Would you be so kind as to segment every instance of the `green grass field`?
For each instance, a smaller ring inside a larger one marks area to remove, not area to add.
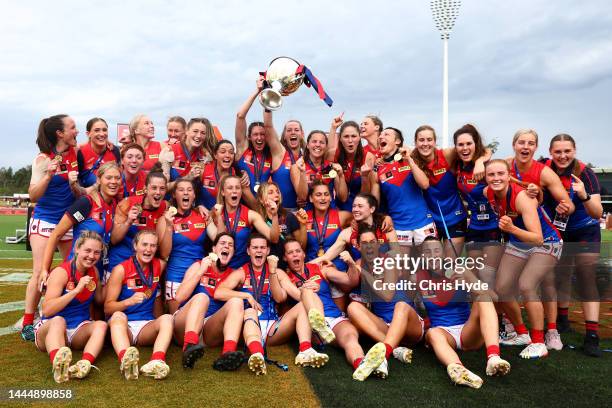
[[[16,332],[0,336],[0,366],[3,374],[0,378],[0,390],[10,388],[71,389],[76,397],[72,402],[59,402],[60,406],[79,407],[94,405],[102,407],[195,406],[206,405],[252,407],[321,406],[332,407],[417,406],[422,407],[499,405],[528,407],[543,406],[559,407],[564,406],[609,406],[612,399],[610,380],[612,373],[612,353],[607,352],[599,359],[585,357],[579,350],[583,337],[578,333],[563,335],[564,343],[575,347],[551,353],[548,358],[536,361],[526,361],[518,358],[519,348],[502,348],[502,354],[512,365],[512,372],[505,378],[488,378],[484,375],[485,353],[481,351],[460,354],[464,364],[484,379],[484,386],[479,390],[456,387],[451,384],[443,367],[438,364],[433,353],[422,346],[416,347],[412,364],[404,365],[395,360],[390,361],[389,379],[370,379],[363,384],[351,380],[352,370],[345,361],[343,353],[332,347],[325,348],[331,360],[323,369],[301,369],[293,365],[294,345],[270,348],[270,356],[289,365],[288,373],[269,365],[267,377],[255,377],[244,366],[236,373],[218,373],[210,366],[219,353],[219,349],[210,349],[193,371],[184,371],[180,364],[180,349],[173,345],[167,354],[171,372],[168,378],[160,383],[146,377],[128,384],[119,373],[119,363],[109,345],[95,364],[101,371],[95,371],[86,379],[59,386],[52,380],[48,356],[35,350],[34,344],[23,342]],[[25,251],[25,245],[4,245],[4,236],[13,234],[16,228],[23,228],[24,216],[0,216],[0,278],[14,272],[28,271],[31,267],[31,253]],[[0,282],[0,305],[23,300],[26,284]],[[22,310],[0,312],[0,328],[10,327],[21,315]],[[602,305],[601,325],[612,328],[612,304]],[[577,331],[582,330],[580,309],[574,309],[571,315]],[[612,338],[602,339],[602,349],[612,349]],[[141,348],[142,361],[146,361],[151,353],[150,348]],[[1,401],[0,406],[20,406],[24,403]],[[59,406],[57,401],[48,401],[35,406]],[[612,242],[612,234],[605,232],[604,239]],[[372,343],[365,341],[363,345],[366,350]],[[75,351],[75,358],[80,357],[80,352]]]

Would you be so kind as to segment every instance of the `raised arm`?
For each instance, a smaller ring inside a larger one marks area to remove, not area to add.
[[[272,116],[272,112],[264,110],[264,120],[265,136],[266,142],[270,149],[272,156],[273,160],[277,163],[282,160],[285,154],[285,149],[279,139],[279,136],[274,127],[273,122]],[[273,163],[273,168],[277,167]]]
[[[241,106],[238,111],[236,117],[235,131],[236,151],[236,161],[240,158],[248,146],[247,133],[247,126],[246,117],[255,100],[263,88],[263,77],[260,76],[256,84],[257,88],[247,99]]]

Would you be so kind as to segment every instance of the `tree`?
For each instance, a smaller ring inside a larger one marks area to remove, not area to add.
[[[27,166],[14,172],[13,171],[12,167],[5,168],[5,167],[0,168],[0,195],[12,195],[16,193],[27,193],[31,176],[31,166]]]

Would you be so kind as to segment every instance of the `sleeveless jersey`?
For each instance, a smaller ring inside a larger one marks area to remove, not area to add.
[[[266,262],[262,271],[255,271],[251,266],[250,260],[249,262],[242,266],[245,279],[241,291],[250,293],[262,307],[262,312],[258,320],[277,320],[278,316],[275,303],[270,292],[269,275],[269,269]],[[244,306],[248,306],[247,302]]]
[[[175,180],[178,178],[183,177],[189,174],[193,164],[198,163],[204,164],[205,158],[202,148],[199,148],[192,152],[191,153],[184,143],[177,143],[170,146],[170,147],[174,154],[174,161],[170,172],[171,180]]]
[[[480,231],[498,229],[498,220],[488,201],[483,192],[486,185],[485,181],[475,181],[473,174],[473,165],[465,168],[461,162],[458,167],[457,176],[457,186],[468,206],[470,213],[470,218],[469,229]]]
[[[117,301],[122,301],[131,297],[137,292],[143,292],[148,296],[142,303],[130,306],[123,311],[126,315],[129,321],[145,320],[146,321],[155,319],[153,312],[155,300],[157,296],[159,288],[159,282],[161,274],[161,264],[159,258],[154,258],[151,262],[153,275],[147,265],[140,274],[134,262],[138,262],[134,256],[121,263],[124,269],[124,276],[121,291],[118,297]]]
[[[199,282],[192,293],[191,297],[197,294],[202,293],[206,294],[209,298],[210,302],[205,317],[209,317],[218,311],[223,306],[225,302],[219,301],[214,299],[214,293],[220,282],[226,278],[233,270],[228,267],[224,272],[220,272],[216,264],[213,264],[202,276]],[[201,260],[195,263],[199,265],[201,264]]]
[[[126,198],[128,205],[126,213],[135,205],[141,206],[142,210],[140,214],[133,224],[129,227],[125,236],[121,242],[112,246],[109,252],[109,270],[111,270],[117,265],[128,258],[133,254],[133,239],[138,232],[145,229],[156,231],[158,219],[162,217],[166,209],[166,202],[162,201],[160,205],[157,209],[145,209],[143,203],[145,197],[136,196]]]
[[[387,201],[389,215],[392,219],[396,230],[415,230],[423,227],[432,222],[432,218],[421,190],[414,179],[410,166],[405,160],[398,162],[385,162],[378,166],[376,170],[382,195]]]
[[[345,249],[350,251],[352,256],[355,261],[361,258],[361,252],[357,249],[358,243],[358,230],[352,227],[351,228],[351,234],[349,240],[350,246]],[[376,227],[376,238],[379,244],[385,243],[389,242],[388,238],[381,228]]]
[[[268,153],[264,158],[263,154],[255,154],[251,148],[247,148],[238,162],[237,167],[248,174],[250,182],[250,188],[253,195],[256,195],[255,186],[268,181],[270,177],[271,173],[272,160]]]
[[[599,220],[592,218],[587,212],[583,202],[578,197],[573,190],[572,185],[573,180],[572,176],[572,172],[575,162],[569,165],[561,175],[557,173],[557,169],[553,162],[549,159],[544,163],[558,174],[565,189],[566,189],[570,198],[575,206],[575,211],[570,216],[567,223],[566,231],[575,231],[592,225],[599,224]],[[578,161],[580,175],[579,177],[584,184],[585,190],[588,194],[600,194],[600,188],[598,180],[595,174],[583,163]],[[543,205],[550,218],[554,219],[558,203],[547,190],[545,190]]]
[[[90,287],[86,287],[76,296],[59,312],[52,316],[42,316],[41,318],[43,321],[59,315],[65,319],[67,329],[74,329],[82,322],[90,319],[90,305],[94,298],[95,290],[99,282],[96,271],[94,267],[90,268],[83,274],[75,270],[75,275],[73,280],[72,273],[72,261],[65,261],[59,266],[67,273],[68,281],[62,292],[62,296],[76,288],[81,277],[86,276],[90,276],[95,284]]]
[[[248,216],[249,208],[241,204],[236,212],[229,213],[224,209],[222,213],[224,224],[225,222],[226,231],[230,233],[234,236],[235,250],[234,255],[230,261],[229,266],[233,269],[237,269],[246,263],[249,259],[247,252],[247,241],[251,231],[251,224],[249,223]]]
[[[142,168],[147,174],[151,170],[154,165],[159,161],[159,155],[161,151],[162,145],[158,142],[150,139],[145,150],[145,160]]]
[[[518,170],[517,164],[514,158],[510,167],[511,172],[509,173],[518,180],[519,180],[522,187],[527,187],[528,183],[532,183],[540,187],[541,187],[541,173],[545,166],[545,165],[532,159],[529,169],[526,172],[522,173]]]
[[[335,243],[342,230],[339,214],[339,210],[330,208],[325,216],[320,219],[316,219],[316,225],[315,223],[314,210],[307,210],[308,217],[307,230],[306,260],[309,261],[318,258],[321,246],[325,252]],[[332,261],[339,271],[347,271],[348,265],[338,257]],[[322,235],[319,239],[317,231]]]
[[[330,205],[331,208],[336,208],[336,194],[334,186],[334,178],[330,177],[329,173],[332,169],[331,165],[332,163],[324,159],[323,165],[318,168],[312,165],[309,161],[305,160],[305,169],[306,179],[308,183],[309,191],[315,180],[320,180],[329,187],[330,194],[332,199]],[[305,209],[312,209],[312,203],[308,202]]]
[[[462,290],[454,290],[454,282],[426,271],[421,270],[417,272],[417,284],[432,327],[444,326],[445,327],[465,324],[469,318],[471,310],[469,300],[466,292]],[[442,287],[437,285],[449,285],[446,287]],[[429,287],[430,284],[437,286]]]
[[[449,164],[444,156],[444,152],[440,149],[435,149],[434,154],[434,159],[426,165],[433,175],[429,177],[429,188],[423,191],[423,195],[435,222],[440,225],[442,224],[442,217],[440,213],[440,208],[447,226],[455,225],[464,220],[466,216],[463,205],[460,199],[455,176],[452,172]]]
[[[143,196],[145,193],[145,183],[147,175],[142,169],[137,174],[135,182],[129,182],[126,178],[124,173],[121,174],[122,182],[118,196],[125,198],[133,196]]]
[[[299,288],[302,286],[305,281],[313,281],[319,283],[319,290],[317,293],[324,307],[324,313],[325,317],[335,318],[344,315],[333,300],[331,294],[329,284],[322,273],[319,266],[315,264],[305,264],[303,273],[298,274],[288,269],[287,274],[291,281]]]
[[[342,165],[344,177],[348,188],[348,196],[347,200],[343,202],[336,198],[336,206],[341,210],[351,212],[354,199],[355,199],[356,195],[360,193],[362,184],[361,173],[361,167],[365,161],[365,157],[366,153],[364,151],[364,156],[361,163],[356,163],[355,160],[349,160],[345,163],[339,163]]]
[[[187,269],[195,262],[204,257],[204,245],[206,238],[206,221],[198,212],[190,210],[182,216],[178,214],[174,217],[173,224],[172,249],[169,258],[167,269],[167,281],[176,282],[181,282]]]
[[[216,159],[215,161],[209,162],[205,165],[202,172],[201,181],[202,186],[198,204],[202,204],[210,211],[216,203],[219,182],[222,177],[218,172]],[[235,175],[235,170],[230,167],[229,172],[230,175]]]
[[[68,179],[68,173],[71,171],[78,171],[78,165],[76,152],[74,148],[70,147],[67,151],[61,153],[62,160],[58,166],[57,171],[52,177],[45,191],[42,196],[37,202],[34,209],[33,218],[39,219],[54,224],[58,223],[66,211],[74,202],[76,198],[71,190]],[[54,149],[48,156],[52,160],[58,155]],[[47,156],[42,153],[38,155]]]
[[[101,154],[97,154],[93,149],[90,143],[86,143],[79,146],[79,150],[77,153],[77,159],[79,166],[79,181],[82,187],[87,187],[92,186],[97,180],[97,175],[99,167],[103,164],[109,162],[115,162],[120,163],[120,157],[119,149],[113,145],[111,149],[106,148]]]
[[[290,168],[301,155],[295,158],[290,151],[286,150],[282,161],[278,169],[271,173],[271,179],[278,184],[282,198],[283,206],[287,208],[297,208],[297,196],[290,177]]]
[[[510,183],[505,199],[501,202],[497,202],[491,189],[487,189],[487,199],[499,218],[505,215],[509,216],[512,220],[515,226],[521,229],[526,230],[523,220],[516,207],[516,198],[520,192],[525,189],[516,184]],[[550,243],[559,242],[561,239],[559,232],[553,225],[546,213],[543,211],[542,207],[538,206],[537,212],[543,235],[544,243]],[[514,234],[509,234],[509,241],[515,243],[522,243]]]

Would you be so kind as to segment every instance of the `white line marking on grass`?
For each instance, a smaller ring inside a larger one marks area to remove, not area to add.
[[[30,273],[24,272],[26,273],[13,273],[0,277],[0,282],[6,282],[17,283],[17,282],[21,283],[28,282],[32,274]]]
[[[0,328],[0,336],[2,336],[12,334],[18,332],[13,326],[7,326],[9,327],[4,327]]]
[[[12,302],[4,303],[0,304],[0,313],[13,312],[11,311],[25,310],[25,301],[16,301]]]

